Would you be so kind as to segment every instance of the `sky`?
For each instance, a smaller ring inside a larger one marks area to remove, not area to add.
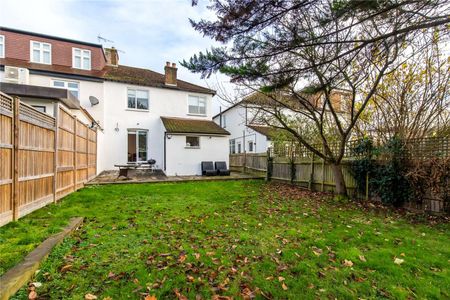
[[[189,59],[192,55],[217,44],[213,40],[204,37],[193,29],[189,22],[189,17],[195,20],[204,19],[214,19],[213,13],[206,8],[207,0],[199,1],[199,5],[192,7],[190,0],[124,0],[120,1],[110,0],[27,0],[0,0],[0,25],[13,28],[101,44],[107,47],[113,46],[119,49],[120,64],[146,68],[163,73],[166,60],[178,64],[178,78],[197,84],[215,89],[218,84],[224,85],[229,92],[233,94],[233,87],[226,76],[220,74],[205,80],[200,78],[200,74],[193,74],[178,63],[184,59]],[[215,97],[213,101],[213,112],[217,114],[220,106],[225,107],[229,104]],[[97,40],[99,35],[112,43]]]

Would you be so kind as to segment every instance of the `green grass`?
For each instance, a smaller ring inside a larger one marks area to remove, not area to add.
[[[146,294],[155,295],[160,299],[177,297],[175,290],[190,299],[198,298],[209,299],[215,294],[242,298],[244,294],[252,292],[257,298],[289,299],[353,299],[358,298],[415,299],[448,299],[450,295],[450,224],[432,225],[410,223],[394,214],[382,213],[359,208],[352,204],[334,201],[324,196],[299,192],[287,187],[267,185],[260,181],[230,181],[226,182],[193,182],[189,183],[92,186],[70,195],[57,205],[50,205],[0,229],[0,272],[3,273],[19,261],[40,242],[51,234],[59,231],[72,216],[85,216],[84,226],[54,249],[33,280],[43,284],[36,291],[43,299],[83,299],[85,294],[90,293],[101,299],[142,299]],[[27,291],[24,287],[14,298],[27,300]],[[405,260],[399,265],[394,263],[395,257]],[[352,261],[353,266],[344,266],[344,260]]]

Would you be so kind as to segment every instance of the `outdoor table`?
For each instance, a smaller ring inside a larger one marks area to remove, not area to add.
[[[120,168],[119,169],[119,173],[118,177],[123,176],[127,178],[129,178],[128,175],[128,171],[134,169],[136,169],[142,165],[140,164],[117,164],[113,166]]]

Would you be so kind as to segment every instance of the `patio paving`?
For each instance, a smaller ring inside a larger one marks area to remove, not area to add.
[[[235,172],[231,172],[231,176],[167,176],[160,170],[153,171],[147,170],[134,170],[129,173],[129,178],[122,177],[118,177],[119,173],[118,170],[102,171],[99,175],[84,185],[112,184],[133,183],[150,183],[171,182],[194,181],[230,180],[253,179],[261,179],[262,177]]]

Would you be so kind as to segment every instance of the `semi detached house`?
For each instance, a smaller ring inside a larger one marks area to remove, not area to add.
[[[114,165],[155,159],[157,167],[163,170],[167,176],[201,174],[201,161],[228,161],[228,132],[212,121],[212,98],[215,92],[210,89],[177,79],[177,64],[166,62],[163,74],[148,69],[119,65],[119,56],[115,48],[105,48],[101,45],[8,28],[0,27],[0,72],[1,90],[8,94],[20,96],[21,100],[48,114],[53,115],[54,102],[58,101],[80,119],[98,128],[98,152],[97,172],[114,169]]]

